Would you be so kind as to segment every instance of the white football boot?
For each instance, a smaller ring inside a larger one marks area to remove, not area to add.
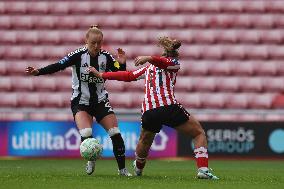
[[[198,170],[197,177],[199,179],[205,179],[218,180],[219,178],[211,173],[207,167],[207,169],[203,169],[199,168]]]
[[[137,168],[136,163],[136,159],[133,163],[134,173],[135,176],[142,176],[143,169],[141,169]]]
[[[89,176],[90,175],[94,172],[95,168],[95,161],[88,161],[86,165],[86,172]]]
[[[127,169],[128,168],[124,168],[120,170],[118,170],[118,175],[122,176],[126,176],[129,177],[133,175],[130,173],[129,172]]]

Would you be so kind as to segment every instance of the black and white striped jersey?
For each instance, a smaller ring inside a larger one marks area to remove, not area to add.
[[[126,64],[119,64],[115,59],[108,51],[102,50],[94,57],[89,54],[86,47],[82,47],[70,53],[62,59],[56,63],[47,66],[43,68],[39,69],[39,75],[51,74],[64,69],[71,66],[72,68],[72,85],[73,93],[71,99],[72,100],[77,97],[79,100],[79,104],[89,105],[100,102],[108,98],[108,94],[104,85],[104,80],[96,77],[91,73],[85,71],[90,66],[95,67],[99,72],[122,71],[126,70]]]

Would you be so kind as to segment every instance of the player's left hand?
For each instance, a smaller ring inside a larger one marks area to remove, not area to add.
[[[137,66],[142,65],[151,60],[151,57],[149,56],[139,56],[135,58],[134,62],[135,66]]]
[[[90,66],[84,71],[94,74],[94,76],[99,77],[97,78],[102,78],[102,73],[101,73],[94,68],[95,67]]]
[[[120,48],[117,49],[117,53],[116,57],[117,61],[121,64],[125,64],[126,62],[126,54],[124,50]]]

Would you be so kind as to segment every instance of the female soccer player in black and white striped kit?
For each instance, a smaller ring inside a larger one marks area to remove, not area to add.
[[[95,77],[92,73],[86,72],[86,68],[90,66],[94,67],[102,72],[110,71],[115,72],[121,70],[126,70],[126,58],[125,53],[122,49],[118,49],[118,57],[116,61],[109,52],[101,49],[103,38],[103,32],[96,26],[91,26],[86,33],[85,43],[86,41],[86,47],[80,48],[70,53],[57,63],[49,65],[43,68],[37,69],[33,67],[27,67],[26,72],[27,74],[36,76],[55,73],[68,67],[72,67],[72,85],[73,93],[71,99],[71,107],[75,121],[80,133],[82,141],[92,137],[92,131],[93,117],[95,117],[97,122],[101,124],[108,133],[112,141],[113,147],[113,152],[116,158],[120,175],[127,176],[132,176],[125,167],[125,148],[124,141],[120,133],[115,115],[108,99],[108,94],[105,88],[103,79]],[[90,175],[94,172],[95,166],[95,161],[88,161],[86,167],[86,173]]]

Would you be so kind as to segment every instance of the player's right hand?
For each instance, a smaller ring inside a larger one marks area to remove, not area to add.
[[[30,75],[34,75],[34,76],[38,74],[40,72],[38,70],[33,67],[27,67],[25,70],[26,74]]]
[[[90,66],[84,71],[91,73],[95,76],[99,78],[102,78],[102,73],[101,73],[94,68],[95,67]]]

